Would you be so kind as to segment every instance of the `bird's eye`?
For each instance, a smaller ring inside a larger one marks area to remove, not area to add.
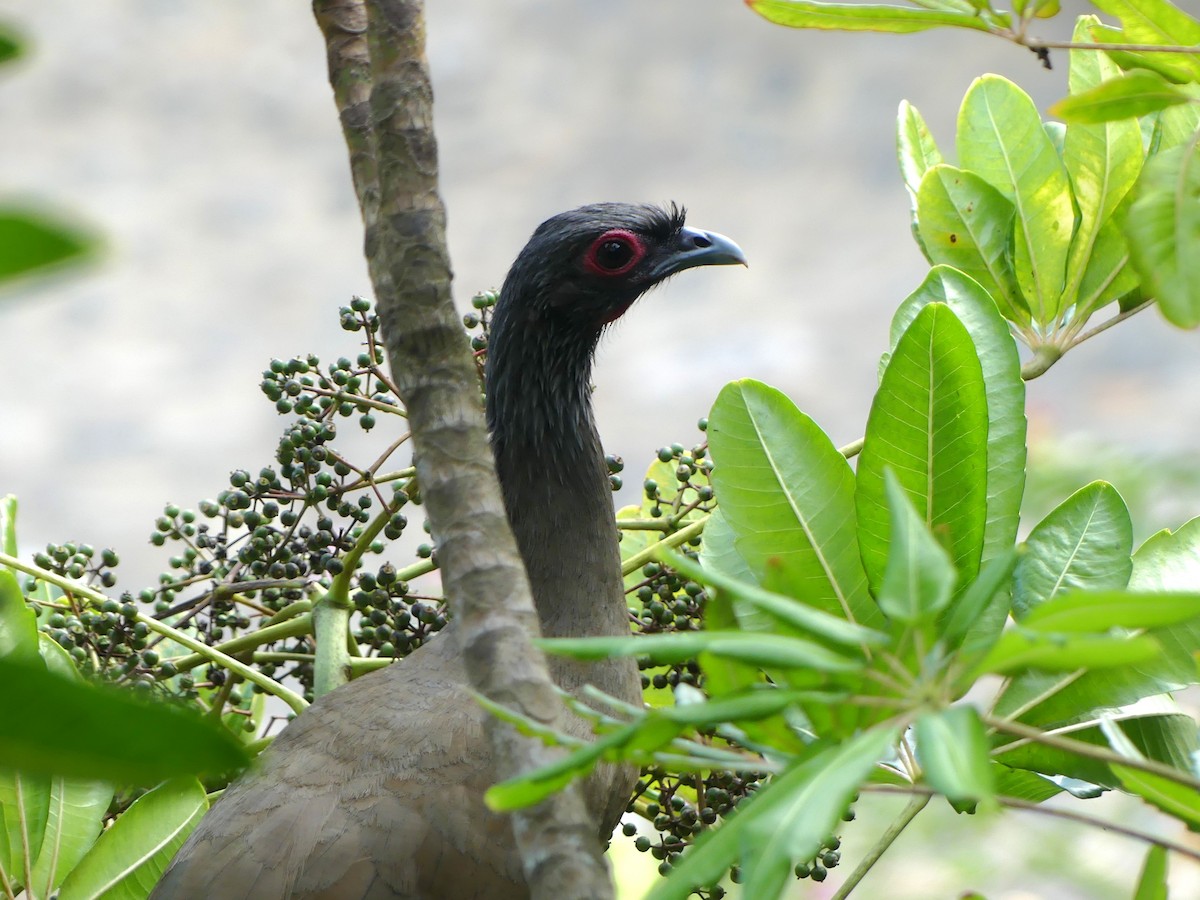
[[[633,234],[623,230],[613,230],[603,234],[592,243],[585,257],[585,266],[594,273],[606,276],[622,275],[629,271],[641,260],[645,253],[644,244]]]

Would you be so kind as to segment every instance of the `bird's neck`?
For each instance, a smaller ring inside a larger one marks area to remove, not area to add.
[[[495,342],[495,331],[490,349],[488,406],[498,475],[503,490],[508,517],[527,570],[543,634],[552,637],[628,635],[629,629],[611,491],[603,451],[592,415],[589,380],[594,343],[556,342],[526,331],[535,340]],[[551,658],[552,675],[568,691],[588,681],[609,692],[625,696],[637,676],[625,660],[612,664],[583,666],[561,658]]]

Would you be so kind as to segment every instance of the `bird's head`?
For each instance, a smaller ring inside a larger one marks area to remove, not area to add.
[[[605,203],[581,207],[552,217],[539,226],[513,264],[505,280],[491,322],[487,367],[488,420],[496,447],[511,443],[519,434],[523,446],[558,446],[577,443],[591,431],[591,415],[588,386],[592,356],[604,327],[619,318],[643,293],[683,269],[707,265],[746,264],[741,248],[724,236],[686,226],[684,209],[635,204]]]
[[[644,204],[602,203],[582,207],[553,216],[538,227],[513,265],[501,291],[502,318],[519,328],[546,329],[585,338],[599,335],[605,326],[620,317],[641,294],[683,269],[707,265],[746,264],[741,248],[724,236],[685,226],[685,210],[672,204],[670,209]]]

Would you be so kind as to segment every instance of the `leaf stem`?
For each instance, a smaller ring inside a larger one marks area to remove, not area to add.
[[[1104,331],[1153,305],[1156,301],[1152,297],[1127,310],[1121,312],[1071,340],[1068,349],[1073,348]]]
[[[908,804],[896,819],[867,853],[847,879],[838,889],[830,900],[844,900],[862,880],[910,823],[928,804],[933,794],[917,791],[911,796]],[[874,786],[864,785],[862,790],[873,790]]]

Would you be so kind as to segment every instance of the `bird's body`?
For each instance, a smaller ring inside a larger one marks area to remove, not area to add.
[[[382,672],[363,677],[321,698],[285,729],[253,770],[230,787],[189,838],[151,896],[157,900],[517,900],[528,895],[508,818],[488,811],[481,796],[495,780],[482,710],[470,696],[453,620],[437,639]],[[489,427],[509,519],[526,567],[543,634],[556,637],[628,634],[629,629],[607,469],[591,412],[589,380],[592,355],[602,330],[646,290],[682,267],[744,261],[735,245],[717,235],[685,228],[681,211],[603,203],[562,214],[542,224],[510,270],[493,321],[487,374]],[[551,676],[572,693],[589,683],[630,703],[640,702],[640,679],[632,659],[586,664],[551,657]],[[637,773],[626,767],[604,765],[583,783],[585,800],[601,841],[609,836],[626,805]],[[564,726],[581,737],[590,734],[583,720],[571,717]]]

